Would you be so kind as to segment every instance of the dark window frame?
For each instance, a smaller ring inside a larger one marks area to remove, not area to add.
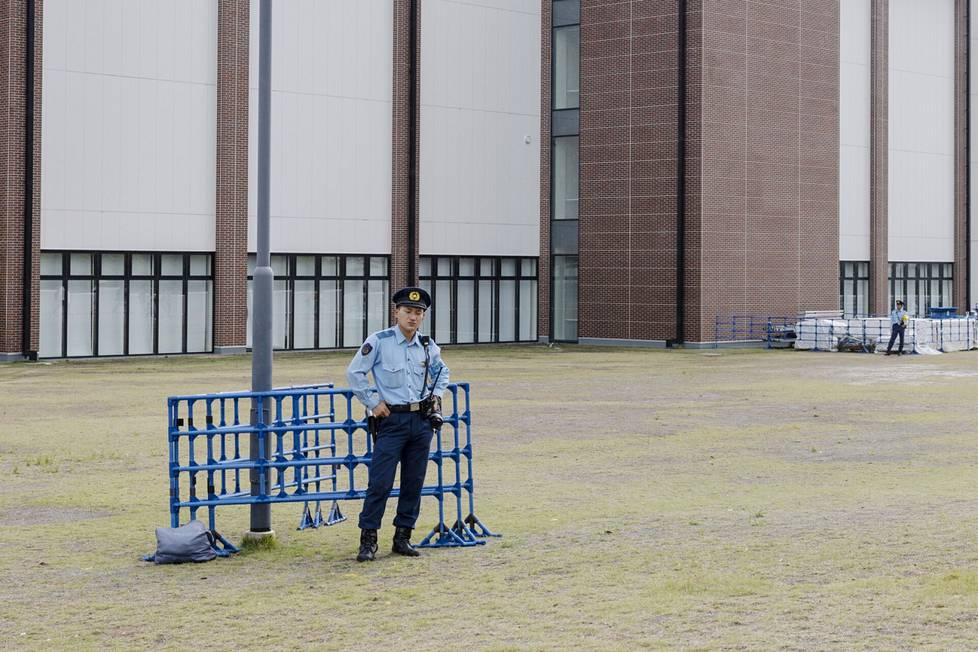
[[[61,274],[40,274],[40,280],[61,280],[62,286],[61,353],[57,356],[42,356],[43,359],[80,359],[101,357],[99,350],[99,323],[101,280],[122,280],[124,293],[123,340],[123,350],[121,354],[107,354],[112,357],[122,356],[189,355],[213,352],[214,270],[214,252],[135,251],[91,250],[42,250],[41,255],[59,255],[61,259]],[[92,330],[91,355],[68,355],[68,281],[87,281],[91,282],[92,302]],[[130,320],[130,283],[135,280],[152,280],[153,305],[153,352],[130,354]],[[160,280],[181,280],[183,308],[181,328],[181,351],[159,353],[159,284]],[[211,345],[208,350],[188,352],[188,285],[191,280],[210,281],[211,323]],[[124,255],[123,274],[102,274],[102,255]],[[163,255],[178,255],[182,257],[182,272],[178,275],[161,273],[161,261]],[[153,273],[134,275],[132,271],[132,259],[133,255],[150,255],[153,261]],[[86,274],[74,274],[71,270],[71,257],[78,254],[91,256],[90,272]],[[208,260],[208,274],[191,274],[190,256],[205,256]]]
[[[891,308],[894,301],[899,298],[905,302],[905,306],[909,308],[909,289],[911,282],[915,285],[917,304],[916,316],[926,317],[931,307],[953,305],[954,271],[954,263],[944,261],[894,261],[889,263],[888,285]],[[933,302],[933,296],[928,289],[931,281],[938,281],[937,303]],[[919,292],[922,282],[927,288],[927,292],[923,294]],[[910,275],[908,265],[915,265],[914,275]],[[944,284],[946,280],[949,284],[947,297],[944,292]],[[932,266],[937,265],[937,275],[933,275]],[[926,273],[922,274],[922,266],[926,266]],[[958,309],[967,309],[958,305]],[[926,296],[927,302],[923,301]]]
[[[867,308],[868,306],[869,261],[856,261],[844,260],[840,262],[839,285],[840,308],[846,317],[860,317],[869,315],[853,314],[851,315],[845,312],[846,308],[845,299],[845,285],[848,280],[854,283],[856,300],[855,302],[858,307],[859,303],[859,291],[860,287],[865,287],[866,296],[865,296]],[[865,273],[860,273],[861,270],[865,270]],[[853,273],[850,274],[850,266]]]
[[[537,302],[539,287],[539,257],[532,256],[430,255],[421,257],[419,284],[430,292],[435,312],[440,308],[436,281],[449,281],[449,291],[451,295],[451,304],[449,320],[450,341],[438,343],[451,344],[513,343],[537,342],[538,337],[537,327],[533,329],[536,334],[532,339],[520,339],[521,309],[521,291],[522,281],[535,281],[532,299]],[[458,284],[460,280],[473,281],[473,338],[471,342],[458,342]],[[500,340],[500,293],[501,281],[513,281],[515,285],[514,298],[514,329],[515,339]],[[490,339],[486,341],[479,338],[481,281],[491,281],[493,313]],[[473,275],[463,275],[459,272],[461,259],[473,259]],[[503,260],[515,262],[515,274],[503,275]],[[449,275],[438,274],[438,262],[448,260],[450,264]],[[533,274],[523,273],[524,260],[533,260]],[[482,274],[482,261],[491,261],[491,273]],[[434,334],[435,324],[428,321],[427,331]]]

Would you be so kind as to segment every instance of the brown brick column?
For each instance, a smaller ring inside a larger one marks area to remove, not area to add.
[[[968,257],[968,217],[967,213],[968,155],[967,139],[968,135],[967,119],[968,67],[969,48],[968,39],[968,0],[956,0],[955,5],[954,97],[954,265],[953,298],[954,304],[962,313],[970,308],[969,296],[970,292],[970,273]]]
[[[214,275],[214,352],[243,352],[246,344],[247,306],[248,158],[249,117],[249,31],[250,13],[248,0],[219,0],[218,9],[217,140],[216,209]]]
[[[683,342],[702,342],[702,333],[713,326],[717,308],[702,291],[704,279],[703,254],[702,194],[703,134],[703,50],[704,44],[702,0],[688,0],[686,24],[686,105],[685,216],[685,312]]]
[[[411,0],[394,0],[393,69],[392,138],[392,200],[390,281],[392,290],[417,282],[415,278],[409,278],[409,210],[411,203],[411,145],[410,141],[411,89]],[[415,170],[419,164],[420,111],[415,111],[416,134],[415,145]],[[418,269],[419,218],[415,220],[413,238],[415,245],[414,270]],[[420,0],[418,0],[415,18],[417,29],[416,53],[420,59]],[[419,216],[419,184],[415,177],[413,197],[415,215]],[[415,73],[415,105],[420,103],[420,71]]]
[[[28,0],[8,0],[0,4],[0,59],[5,63],[0,68],[0,187],[3,191],[0,195],[0,360],[18,359],[37,351],[39,336],[40,198],[41,126],[42,0],[34,0],[34,54],[32,64],[34,77],[30,98],[33,102],[32,124],[33,128],[31,209],[29,218],[31,227],[30,250],[31,256],[30,287],[31,305],[24,306],[24,280],[26,221],[25,171],[28,166],[26,152],[27,81],[28,13]],[[25,309],[30,316],[28,339],[24,347],[24,320]]]
[[[552,0],[541,0],[541,42],[542,46],[541,67],[540,192],[540,242],[538,272],[538,338],[549,338],[550,331],[551,285],[550,251],[551,173],[551,155],[552,81],[551,77],[552,53]]]
[[[889,285],[888,236],[888,39],[888,0],[872,0],[871,17],[871,95],[870,144],[870,246],[869,278],[869,310],[871,314],[885,314],[889,311],[888,290]]]

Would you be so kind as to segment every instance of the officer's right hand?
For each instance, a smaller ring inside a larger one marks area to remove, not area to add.
[[[379,404],[371,410],[371,414],[375,417],[380,418],[385,418],[389,416],[390,412],[386,403],[382,399]]]

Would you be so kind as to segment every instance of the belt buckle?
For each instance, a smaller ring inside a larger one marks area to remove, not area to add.
[[[409,411],[414,412],[418,411],[420,408],[420,403],[417,402],[413,402],[409,404]]]

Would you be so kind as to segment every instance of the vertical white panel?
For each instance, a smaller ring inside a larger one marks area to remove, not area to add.
[[[45,54],[43,63],[42,144],[42,248],[154,250],[165,249],[206,251],[214,249],[216,125],[217,3],[188,0],[161,2],[154,0],[50,0],[44,7]]]
[[[871,89],[870,85],[871,55],[871,0],[849,0],[840,4],[840,190],[839,194],[840,234],[840,260],[870,260],[870,112]]]
[[[292,0],[273,4],[271,163],[271,246],[274,251],[322,253],[390,253],[392,173],[393,4],[387,0]],[[257,135],[258,3],[251,3],[251,81],[249,169],[249,249],[255,249]]]
[[[889,151],[888,210],[889,256],[891,261],[953,261],[954,216],[953,211],[954,174],[953,164],[954,56],[954,0],[891,0],[889,7]]]
[[[975,71],[978,71],[978,10],[978,5],[974,3],[970,15],[969,70],[971,75],[970,82],[969,148],[970,190],[970,213],[969,217],[971,238],[970,247],[971,254],[970,283],[970,303],[969,308],[974,309],[978,301],[978,218],[978,185],[975,181],[978,170],[978,141],[974,132],[978,127],[978,82],[975,78]]]
[[[540,26],[539,3],[511,0],[484,0],[463,3],[446,0],[427,0],[422,4],[421,75],[420,217],[421,221],[420,250],[424,254],[538,255],[539,230]]]

